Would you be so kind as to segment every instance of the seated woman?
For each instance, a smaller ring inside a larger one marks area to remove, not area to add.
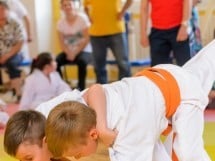
[[[30,109],[34,109],[36,107],[41,103],[50,99],[66,91],[71,91],[71,89],[68,84],[62,80],[58,73],[56,71],[56,63],[54,59],[50,53],[46,52],[39,54],[38,57],[33,60],[30,74],[26,79],[24,85],[23,92],[20,103],[20,107],[18,107],[22,110]]]
[[[8,75],[9,73],[10,83],[10,88],[14,90],[17,97],[19,98],[21,94],[20,87],[22,83],[21,75],[21,71],[18,67],[21,62],[22,62],[23,58],[22,59],[21,49],[23,44],[24,38],[22,27],[17,21],[10,16],[9,11],[10,11],[8,5],[5,1],[0,1],[0,66],[2,66],[6,68]]]
[[[91,47],[89,43],[89,40],[88,29],[90,25],[89,21],[86,16],[78,12],[75,8],[75,2],[71,0],[61,0],[61,8],[65,16],[65,17],[61,18],[58,22],[57,28],[61,47],[63,51],[58,55],[56,60],[58,65],[57,70],[60,74],[62,76],[61,70],[61,66],[65,65],[66,64],[77,64],[78,66],[78,83],[77,88],[82,91],[85,87],[85,83],[87,72],[87,64],[89,63],[90,59]]]

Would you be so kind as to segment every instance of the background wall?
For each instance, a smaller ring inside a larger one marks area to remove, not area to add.
[[[30,55],[31,57],[37,55],[38,51],[38,41],[36,31],[37,30],[36,25],[36,18],[35,20],[36,14],[35,1],[33,0],[19,0],[22,1],[28,11],[31,21],[32,37],[33,41],[30,43],[29,44]]]
[[[53,24],[53,17],[54,19],[52,12],[52,3],[58,0],[21,0],[26,7],[28,11],[31,21],[32,35],[33,41],[30,43],[29,44],[30,53],[31,57],[33,57],[37,55],[39,53],[43,51],[47,51],[54,52],[54,48],[55,44],[53,40],[54,40],[55,27]]]

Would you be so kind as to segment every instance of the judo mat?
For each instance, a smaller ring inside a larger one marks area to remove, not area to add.
[[[205,126],[204,135],[205,147],[212,161],[215,161],[215,122],[215,110],[206,110],[205,113],[205,121],[206,119]],[[80,159],[80,161],[93,161],[97,160],[102,161],[109,161],[107,149],[101,144],[99,144],[99,147],[96,154],[92,155],[92,156]],[[5,153],[3,149],[3,130],[1,130],[0,133],[0,161],[17,161],[17,160],[12,158]],[[10,114],[14,113],[12,112],[17,108],[15,105],[11,105],[14,107],[10,108],[9,107],[8,113]],[[73,160],[75,161],[75,159]]]

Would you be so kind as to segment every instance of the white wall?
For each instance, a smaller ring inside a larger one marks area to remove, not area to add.
[[[38,42],[38,52],[47,51],[53,52],[53,39],[52,35],[54,27],[53,26],[52,9],[52,0],[35,0],[35,7],[36,15],[35,13],[36,23],[36,27]]]
[[[32,39],[34,40],[30,43],[29,44],[29,48],[30,56],[33,57],[36,55],[37,55],[38,51],[38,45],[37,41],[38,41],[36,33],[36,24],[35,13],[35,9],[34,0],[19,0],[22,1],[28,11],[31,23]]]
[[[31,57],[33,57],[39,53],[44,51],[48,51],[53,52],[53,44],[54,46],[52,34],[55,29],[55,27],[53,27],[52,6],[52,0],[21,0],[26,7],[29,13],[31,20],[32,36],[33,40],[32,43],[29,44],[30,52]]]

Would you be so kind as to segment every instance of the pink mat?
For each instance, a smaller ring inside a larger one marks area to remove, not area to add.
[[[10,116],[15,113],[18,109],[18,104],[8,104],[5,110],[9,115]],[[0,134],[2,134],[4,130],[5,129],[0,129]]]

